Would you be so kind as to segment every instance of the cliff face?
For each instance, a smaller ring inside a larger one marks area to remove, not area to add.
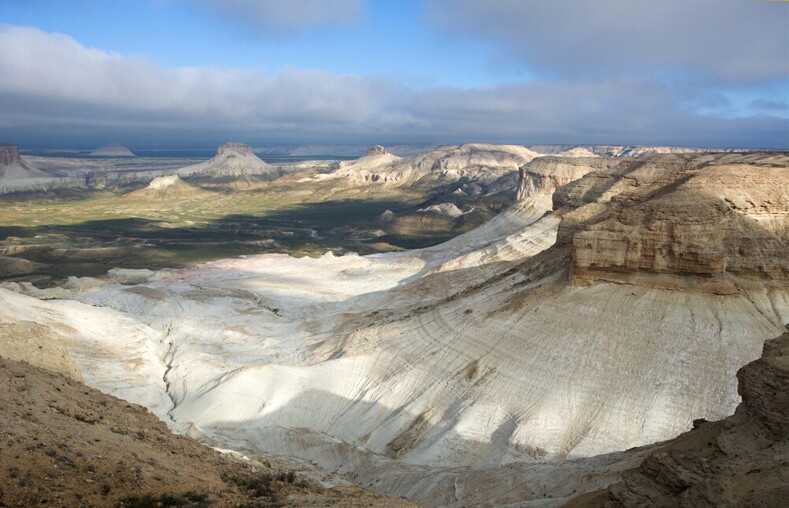
[[[386,150],[383,146],[379,145],[375,145],[370,147],[369,147],[366,153],[367,156],[385,155],[389,153]]]
[[[242,143],[234,142],[229,142],[220,146],[217,151],[217,156],[226,155],[230,155],[230,154],[243,156],[250,155],[254,155],[251,147]]]
[[[634,507],[641,506],[671,507],[726,506],[784,506],[789,493],[786,477],[789,472],[789,341],[789,332],[764,344],[763,357],[745,366],[738,372],[739,390],[742,400],[734,415],[718,422],[697,422],[696,429],[659,446],[635,469],[624,473],[622,481],[611,486],[605,491],[577,499],[566,506]]]
[[[30,184],[29,180],[40,180],[44,178],[51,179],[50,175],[32,166],[22,159],[19,153],[17,146],[12,144],[0,143],[0,193],[3,193],[6,187],[11,188],[15,186]]]
[[[19,154],[17,146],[10,144],[0,143],[0,166],[5,166],[10,165],[15,162],[21,163],[22,160]]]
[[[393,187],[411,185],[422,179],[446,182],[456,182],[466,178],[476,189],[467,189],[472,195],[492,191],[487,188],[508,175],[517,175],[517,169],[539,155],[521,146],[513,145],[465,144],[463,145],[443,146],[413,157],[401,158],[391,154],[384,147],[377,145],[369,148],[366,156],[354,161],[344,161],[339,164],[337,170],[319,179],[339,179],[356,184],[374,183]],[[517,180],[513,178],[505,183],[507,189],[513,188]]]
[[[560,187],[577,180],[590,172],[604,170],[618,165],[620,161],[596,157],[552,157],[538,157],[519,169],[520,175],[516,200],[520,202],[534,196],[541,195],[551,196]]]
[[[789,211],[789,168],[775,165],[772,156],[763,160],[751,157],[739,164],[716,160],[685,159],[671,157],[654,157],[643,162],[626,161],[597,171],[559,190],[554,196],[554,207],[564,211],[557,242],[571,247],[573,283],[583,285],[599,280],[620,281],[646,281],[672,287],[698,283],[723,293],[734,291],[726,279],[725,274],[767,277],[784,281],[789,275],[789,249],[786,242]],[[688,275],[702,277],[698,279],[680,279]]]

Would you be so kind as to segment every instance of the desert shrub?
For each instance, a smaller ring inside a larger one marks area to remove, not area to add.
[[[121,501],[120,506],[124,508],[147,508],[172,507],[205,508],[209,506],[206,494],[196,493],[191,491],[181,495],[176,495],[164,493],[157,496],[150,493],[138,496],[134,495],[125,497]]]

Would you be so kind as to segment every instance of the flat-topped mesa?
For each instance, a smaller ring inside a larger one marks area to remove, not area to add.
[[[389,153],[382,145],[376,145],[369,147],[366,154],[368,156],[372,156],[385,155]]]
[[[21,156],[19,154],[18,148],[16,145],[5,143],[0,143],[0,166],[5,166],[10,165],[15,162],[22,162]]]
[[[91,156],[114,157],[133,157],[136,155],[126,147],[118,143],[108,143],[94,150],[90,153]]]
[[[217,156],[226,155],[254,155],[253,151],[251,146],[238,142],[228,142],[219,146],[217,150]]]

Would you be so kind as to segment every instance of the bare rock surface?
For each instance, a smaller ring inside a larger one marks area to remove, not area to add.
[[[45,185],[54,178],[49,174],[36,168],[23,159],[20,155],[16,145],[4,143],[0,143],[0,194],[18,188],[34,187],[38,185]]]
[[[438,215],[455,218],[461,216],[464,212],[452,203],[440,203],[417,210],[417,213]]]
[[[385,155],[389,153],[386,150],[383,146],[379,145],[375,145],[367,149],[366,155],[368,156]]]
[[[182,180],[178,175],[156,176],[147,187],[133,191],[125,195],[126,198],[142,199],[161,199],[177,197],[183,198],[189,197],[196,199],[210,199],[211,193]]]
[[[761,358],[745,366],[738,372],[739,388],[743,400],[733,415],[718,422],[697,422],[698,428],[675,439],[656,446],[638,467],[624,473],[622,481],[614,484],[604,491],[594,493],[572,500],[566,507],[630,507],[645,506],[668,507],[730,506],[745,507],[784,507],[789,494],[789,371],[789,332],[777,338],[767,341]]]
[[[674,287],[698,282],[723,293],[736,291],[727,276],[731,274],[785,280],[789,274],[789,253],[785,229],[789,215],[789,170],[785,164],[776,164],[771,155],[760,158],[752,156],[736,164],[713,158],[656,160],[646,163],[622,163],[583,181],[563,189],[557,201],[572,208],[563,224],[568,235],[572,235],[573,281],[579,285],[595,280],[629,281],[636,278]]]
[[[538,155],[522,146],[512,145],[466,144],[439,147],[431,151],[410,157],[398,157],[391,154],[381,147],[372,147],[367,155],[357,160],[341,162],[336,170],[331,173],[316,176],[322,180],[339,180],[337,184],[371,184],[393,186],[411,185],[423,179],[452,182],[467,178],[479,185],[489,185],[509,174],[516,173],[518,169]]]

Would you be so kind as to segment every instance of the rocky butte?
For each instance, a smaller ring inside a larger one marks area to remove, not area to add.
[[[18,188],[32,187],[39,186],[48,180],[52,180],[52,176],[34,167],[22,158],[16,145],[5,143],[0,143],[0,194],[7,190]]]
[[[383,146],[379,145],[375,145],[367,149],[366,155],[368,156],[385,155],[389,153],[386,150]]]
[[[250,146],[236,142],[228,142],[219,147],[215,156],[208,161],[180,169],[177,174],[184,177],[223,178],[236,178],[246,176],[253,176],[265,178],[273,178],[280,175],[278,168],[268,164],[256,156]]]
[[[568,502],[620,506],[715,505],[727,499],[785,500],[787,467],[785,422],[786,358],[783,342],[764,342],[783,334],[789,321],[789,155],[772,153],[660,154],[637,159],[596,157],[534,157],[523,147],[446,146],[407,163],[395,159],[367,173],[411,178],[417,173],[447,180],[483,170],[493,159],[518,168],[517,204],[480,227],[432,248],[367,256],[327,254],[319,258],[262,255],[216,261],[191,268],[163,270],[126,278],[117,270],[111,279],[73,278],[59,287],[42,288],[6,282],[0,290],[0,321],[7,336],[30,336],[30,321],[37,327],[31,348],[40,346],[48,365],[79,374],[90,386],[148,408],[174,429],[214,446],[261,458],[270,454],[291,458],[303,474],[329,483],[349,481],[375,492],[433,506],[519,505],[558,506]],[[749,474],[770,494],[751,496]],[[694,428],[677,442],[660,444]]]

